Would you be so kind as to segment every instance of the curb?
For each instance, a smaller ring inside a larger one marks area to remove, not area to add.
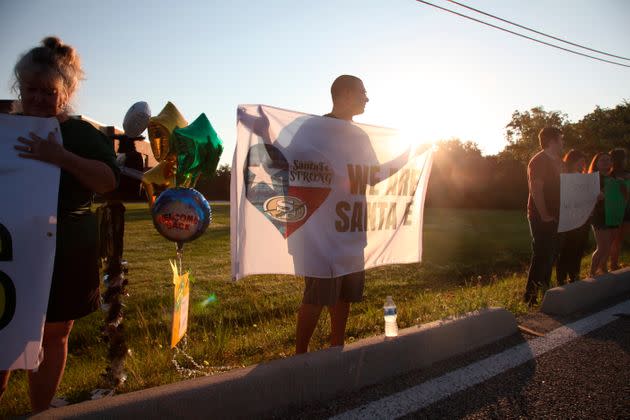
[[[593,278],[588,278],[581,281],[550,289],[545,293],[540,311],[550,315],[559,315],[564,316],[576,312],[584,310],[607,299],[630,291],[630,267]]]
[[[32,418],[84,418],[88,419],[117,418],[250,418],[282,413],[292,406],[299,406],[350,392],[473,350],[511,335],[517,332],[517,323],[513,314],[502,308],[489,308],[464,315],[400,330],[398,338],[386,339],[382,336],[371,337],[351,344],[264,363],[214,376],[193,379],[94,401],[90,401],[46,411]]]

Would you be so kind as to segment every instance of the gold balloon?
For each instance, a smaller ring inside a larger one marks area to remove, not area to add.
[[[175,187],[176,163],[176,158],[173,154],[169,156],[153,168],[143,174],[142,183],[147,195],[150,206],[152,207],[157,197],[156,196],[155,191],[156,187],[171,188]]]
[[[151,146],[155,159],[159,162],[163,161],[164,157],[168,155],[169,149],[170,134],[167,129],[163,126],[159,124],[155,123],[150,123],[148,129],[149,138]]]
[[[172,133],[175,128],[187,127],[188,123],[175,106],[169,101],[157,116],[151,117],[149,121],[148,128],[149,139],[155,159],[159,162],[163,161],[171,153],[170,138]]]

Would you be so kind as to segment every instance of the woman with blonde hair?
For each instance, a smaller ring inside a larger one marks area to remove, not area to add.
[[[68,339],[74,320],[90,314],[99,307],[99,290],[98,247],[96,217],[90,210],[94,193],[104,193],[115,189],[119,175],[112,143],[99,131],[88,123],[68,116],[69,104],[83,75],[79,57],[75,50],[54,36],[43,39],[42,45],[30,50],[19,59],[14,68],[15,89],[19,94],[17,111],[23,115],[46,118],[55,117],[59,120],[63,144],[57,143],[52,132],[45,139],[32,134],[28,138],[18,137],[15,148],[21,158],[41,160],[61,168],[58,197],[56,251],[51,287],[42,344],[43,360],[37,371],[28,371],[31,404],[34,412],[40,412],[48,408],[63,375],[68,351]],[[0,397],[8,385],[9,371],[0,372]]]

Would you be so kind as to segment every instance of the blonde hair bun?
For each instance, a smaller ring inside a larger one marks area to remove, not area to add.
[[[60,38],[54,36],[50,36],[45,38],[41,41],[43,45],[44,46],[48,48],[53,50],[58,49],[63,46],[63,43]]]
[[[42,39],[42,45],[50,50],[57,55],[63,58],[66,63],[70,65],[75,66],[75,61],[79,68],[81,64],[77,62],[77,56],[73,47],[65,44],[63,42],[60,38],[54,36],[50,36]]]
[[[31,49],[21,56],[14,68],[14,80],[13,89],[18,92],[20,83],[27,78],[36,75],[39,77],[48,78],[61,77],[67,101],[71,99],[77,88],[80,80],[84,79],[84,73],[81,64],[79,55],[73,47],[63,43],[61,39],[55,36],[48,36],[41,41],[41,45]]]

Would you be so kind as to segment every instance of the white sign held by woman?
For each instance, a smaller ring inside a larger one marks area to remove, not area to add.
[[[39,161],[19,157],[13,145],[18,145],[17,137],[28,138],[30,131],[45,139],[50,132],[56,133],[56,140],[62,142],[57,118],[41,118],[0,114],[0,221],[0,370],[33,369],[39,365],[39,357],[55,256],[57,203],[60,171],[58,167]]]
[[[596,172],[591,174],[570,173],[561,175],[560,210],[558,232],[565,232],[583,226],[588,220],[597,201],[600,190],[599,173]]]

